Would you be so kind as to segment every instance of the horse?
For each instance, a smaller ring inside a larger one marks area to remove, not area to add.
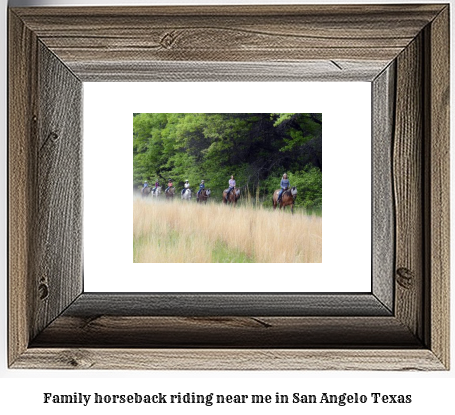
[[[159,197],[161,193],[161,186],[158,186],[153,193],[154,198],[155,197]]]
[[[273,202],[273,209],[275,210],[278,205],[279,204],[280,209],[280,211],[282,207],[284,210],[286,206],[291,206],[291,211],[293,215],[293,209],[297,192],[297,190],[295,186],[291,188],[284,190],[281,197],[280,202],[278,203],[278,195],[280,191],[280,189],[278,189],[274,192],[272,200]]]
[[[188,200],[188,202],[191,198],[191,191],[188,187],[181,196],[182,201],[183,200]]]
[[[228,202],[235,206],[237,202],[237,201],[240,197],[240,189],[236,187],[229,192],[229,201],[226,197],[227,193],[229,189],[225,189],[223,192],[223,201],[226,205]]]
[[[150,195],[151,189],[150,187],[144,187],[146,188],[142,188],[141,191],[142,198],[148,197]]]
[[[170,199],[169,198],[173,199],[175,193],[175,189],[176,188],[172,187],[171,188],[170,187],[166,193],[165,192],[166,198],[166,199]]]
[[[204,202],[205,204],[207,203],[207,199],[210,197],[210,193],[211,193],[210,189],[204,189],[198,194],[197,198],[197,202],[200,203]]]

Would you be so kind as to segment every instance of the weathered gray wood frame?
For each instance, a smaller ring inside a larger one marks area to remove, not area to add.
[[[411,5],[190,7],[18,8],[9,11],[9,364],[11,368],[182,369],[309,369],[440,370],[449,369],[449,5]],[[107,294],[83,292],[82,194],[82,132],[81,127],[82,81],[147,81],[278,81],[343,80],[372,82],[373,103],[372,271],[372,293],[359,294],[319,294],[315,293],[269,294]]]

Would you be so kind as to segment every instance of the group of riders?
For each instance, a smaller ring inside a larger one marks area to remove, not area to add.
[[[160,186],[159,180],[157,179],[154,185],[154,187],[150,187],[147,181],[145,181],[143,185],[142,192],[147,188],[150,188],[150,192],[155,194],[157,190]],[[182,196],[189,188],[190,190],[190,185],[188,180],[186,180],[184,184],[184,186],[181,192]],[[205,188],[205,182],[206,181],[202,180],[199,186],[199,189],[197,193],[198,196]],[[169,178],[167,187],[165,190],[165,194],[167,194],[169,190],[173,188],[173,183],[171,179],[170,180]]]
[[[277,202],[280,203],[283,192],[289,188],[290,188],[290,182],[288,178],[286,172],[282,177],[280,185],[280,190],[278,196]],[[229,201],[229,195],[232,190],[236,187],[236,182],[233,175],[232,175],[228,183],[228,189],[226,190],[225,199]],[[188,180],[186,180],[182,189],[181,193],[182,197],[186,191],[191,188]],[[201,180],[197,194],[197,198],[199,198],[200,194],[205,188],[205,181]],[[157,179],[154,186],[150,191],[154,194],[160,186],[159,180]],[[173,182],[169,178],[167,188],[164,190],[166,195],[170,189],[173,188]],[[143,185],[142,192],[149,187],[147,180]]]

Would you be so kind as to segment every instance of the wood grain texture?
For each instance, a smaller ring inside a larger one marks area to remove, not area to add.
[[[11,363],[26,348],[29,341],[63,311],[82,291],[82,277],[81,146],[81,84],[68,70],[22,23],[14,14],[10,14],[10,80],[9,89],[11,105],[9,115],[9,187],[10,285],[10,327],[9,358]]]
[[[64,8],[14,9],[30,28],[37,33],[43,43],[58,56],[83,80],[94,79],[82,77],[88,71],[84,65],[96,62],[128,63],[143,62],[298,62],[306,60],[316,60],[324,66],[330,66],[331,61],[356,61],[375,60],[384,68],[418,34],[422,27],[433,19],[441,8],[437,5],[387,6],[326,6],[295,5],[291,6],[199,7],[134,7],[90,8],[90,14],[75,8]],[[104,71],[106,76],[113,71]]]
[[[274,294],[250,294],[174,293],[170,294],[162,293],[151,294],[143,293],[134,294],[120,293],[84,293],[75,300],[63,315],[65,316],[90,318],[98,315],[121,316],[193,316],[197,317],[240,316],[244,317],[254,315],[271,316],[392,316],[391,312],[372,294]]]
[[[382,73],[380,73],[372,84],[372,292],[389,310],[393,310],[394,300],[393,295],[395,256],[395,218],[393,192],[392,161],[392,146],[394,134],[395,94],[395,63],[391,63]]]
[[[145,62],[140,61],[128,62],[120,61],[84,62],[75,62],[71,64],[71,68],[83,82],[112,82],[119,81],[148,82],[299,82],[303,80],[308,82],[317,81],[350,81],[365,82],[372,81],[386,65],[388,61],[364,61],[360,62],[341,60],[307,60],[296,62],[188,62],[159,61]]]
[[[36,335],[63,311],[82,291],[82,139],[82,84],[62,63],[58,58],[39,42],[38,46],[39,76],[39,108],[37,146],[37,174],[35,180],[36,191],[35,210],[33,219],[36,236],[34,251],[35,262],[33,278],[38,288],[39,300],[36,305],[32,338]]]
[[[22,353],[26,350],[30,337],[30,329],[34,316],[34,304],[36,300],[37,288],[31,281],[29,277],[33,267],[33,258],[32,253],[34,242],[31,224],[33,213],[34,187],[29,185],[35,181],[36,173],[36,160],[35,147],[33,143],[36,138],[37,104],[37,72],[36,49],[36,35],[24,26],[23,22],[10,12],[9,17],[9,81],[8,96],[10,105],[9,110],[8,140],[9,175],[8,179],[9,199],[8,209],[9,213],[9,253],[8,257],[9,265],[8,296],[9,312],[9,342],[8,346],[9,354],[8,359],[10,364]]]
[[[430,297],[427,301],[427,308],[430,312],[430,344],[434,353],[448,368],[450,364],[450,322],[449,318],[450,312],[450,180],[450,99],[449,18],[449,10],[447,6],[431,24],[429,50],[430,56],[429,73],[431,77],[428,81],[428,85],[431,92],[427,116],[428,128],[430,140],[425,140],[425,154],[431,153],[426,159],[429,163],[429,186],[427,218],[429,225],[427,260],[430,264],[429,274],[431,278],[428,282]]]
[[[448,117],[448,7],[444,5],[331,6],[59,8],[15,9],[10,14],[10,127],[9,131],[10,205],[10,295],[9,366],[16,368],[178,369],[302,369],[445,370],[449,366],[448,161],[449,134]],[[384,216],[374,224],[374,250],[395,237],[394,255],[384,246],[373,267],[373,294],[296,295],[268,297],[226,296],[224,303],[217,296],[153,295],[79,294],[82,288],[80,187],[81,183],[80,80],[239,81],[373,80],[375,152],[374,174],[383,176],[373,183],[373,191],[390,193],[390,166],[392,162],[393,195],[373,196],[373,210]],[[393,288],[387,275],[392,255],[395,259]],[[388,228],[394,207],[395,232]],[[386,149],[393,128],[393,144],[388,155]],[[24,179],[34,185],[23,188]]]
[[[372,348],[422,348],[421,344],[409,330],[393,317],[274,317],[260,316],[238,317],[227,316],[217,317],[155,317],[147,316],[133,317],[98,314],[93,316],[81,317],[62,316],[40,333],[31,343],[30,347],[94,347],[153,348],[254,348],[258,349],[269,348],[286,348],[293,349],[316,348],[349,348],[353,349]]]
[[[444,370],[444,367],[430,350],[342,350],[338,349],[284,350],[275,349],[251,350],[231,349],[221,350],[206,349],[202,350],[188,349],[137,349],[69,348],[29,348],[15,363],[13,367],[20,369],[40,368],[45,367],[51,369],[97,369],[128,370],[132,369],[145,370],[364,370],[427,371]]]
[[[393,166],[396,231],[395,235],[396,243],[395,270],[395,315],[418,337],[422,339],[424,330],[423,323],[423,291],[424,281],[423,258],[423,215],[422,211],[423,201],[423,166],[422,146],[423,138],[423,76],[422,72],[423,58],[423,36],[421,34],[403,51],[397,59],[397,80],[395,126],[395,134],[393,148]]]

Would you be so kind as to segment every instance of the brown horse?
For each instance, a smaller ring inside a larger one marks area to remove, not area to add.
[[[236,187],[229,192],[229,201],[226,197],[227,193],[229,189],[225,189],[223,192],[223,201],[226,205],[228,202],[230,203],[234,206],[236,205],[237,201],[240,197],[240,189]]]
[[[176,188],[172,187],[168,189],[166,193],[165,191],[166,199],[173,199],[173,198],[175,194],[175,189]]]
[[[273,209],[275,210],[278,205],[279,205],[281,211],[281,208],[285,209],[286,206],[291,206],[291,211],[293,214],[293,209],[297,192],[297,191],[296,187],[292,187],[291,189],[287,189],[283,191],[280,201],[279,203],[278,200],[278,195],[280,191],[280,189],[278,189],[274,192],[272,202],[273,200]]]
[[[204,202],[206,204],[211,192],[210,189],[203,189],[197,196],[197,202],[200,203]]]
[[[147,197],[149,196],[151,192],[151,188],[149,187],[145,187],[147,188],[142,188],[141,191],[142,198]]]

